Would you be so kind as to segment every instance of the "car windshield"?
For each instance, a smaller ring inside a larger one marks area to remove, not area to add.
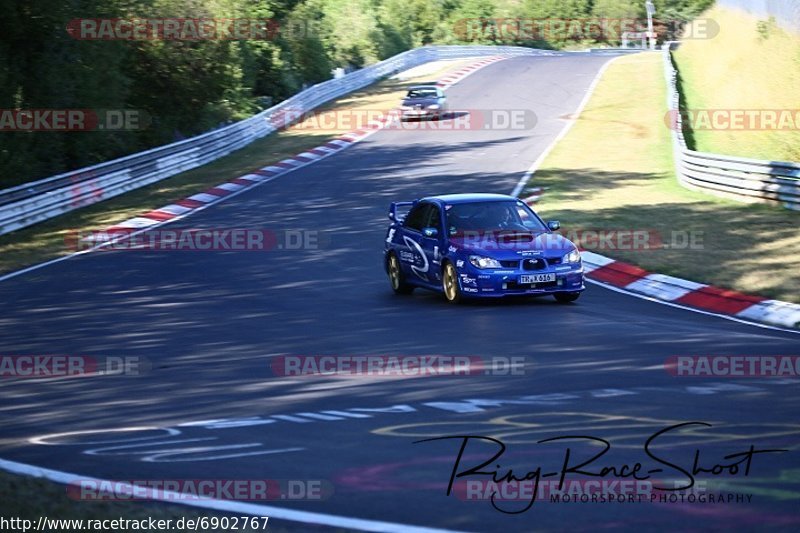
[[[535,232],[543,232],[548,230],[541,221],[523,201],[495,201],[454,204],[445,206],[448,231],[451,237],[465,232],[510,231]]]
[[[431,98],[437,96],[437,91],[432,88],[416,88],[408,91],[406,98],[412,99],[421,98]]]

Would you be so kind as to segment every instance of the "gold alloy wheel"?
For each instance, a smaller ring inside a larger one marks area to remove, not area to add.
[[[391,255],[389,259],[389,275],[392,287],[397,292],[400,288],[401,283],[400,274],[400,268],[398,260],[395,255]]]
[[[446,263],[443,279],[443,288],[445,296],[449,302],[456,302],[459,298],[459,292],[457,276],[455,269],[451,263]]]

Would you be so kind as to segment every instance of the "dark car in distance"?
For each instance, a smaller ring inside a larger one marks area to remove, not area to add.
[[[440,119],[447,114],[447,99],[442,89],[433,84],[429,85],[419,85],[410,87],[401,104],[400,111],[402,120],[429,118]]]

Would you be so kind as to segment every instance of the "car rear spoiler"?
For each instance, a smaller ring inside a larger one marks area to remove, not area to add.
[[[416,202],[395,202],[391,203],[388,215],[389,219],[395,222],[399,223],[403,221],[408,211]],[[402,213],[398,213],[398,207],[404,211]]]

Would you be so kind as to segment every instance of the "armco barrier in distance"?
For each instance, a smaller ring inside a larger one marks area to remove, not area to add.
[[[342,77],[317,84],[278,104],[247,119],[195,137],[107,162],[0,191],[0,235],[23,228],[73,210],[102,201],[200,166],[225,156],[274,131],[280,120],[272,120],[288,110],[304,113],[340,96],[362,88],[384,77],[431,61],[486,56],[511,55],[540,55],[542,51],[523,47],[470,45],[466,46],[427,46],[405,52]]]
[[[665,73],[668,86],[668,112],[674,121],[671,128],[676,169],[679,182],[685,187],[744,202],[777,204],[792,210],[800,210],[800,163],[766,161],[688,150],[683,133],[682,117],[680,111],[680,96],[677,86],[677,72],[672,60],[671,51],[678,43],[670,42],[664,45],[663,50]]]

